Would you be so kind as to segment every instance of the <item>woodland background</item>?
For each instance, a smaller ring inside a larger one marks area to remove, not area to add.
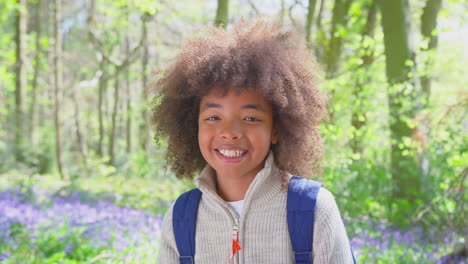
[[[152,84],[157,78],[155,72],[173,57],[183,38],[204,25],[211,24],[228,27],[241,18],[272,17],[296,28],[305,38],[310,50],[324,69],[323,88],[331,98],[329,107],[330,119],[320,126],[327,151],[322,181],[335,194],[359,263],[467,263],[468,231],[466,220],[467,207],[468,143],[468,51],[468,2],[460,0],[308,0],[192,0],[188,1],[150,0],[1,0],[0,8],[0,263],[155,263],[161,219],[171,202],[183,191],[192,187],[194,183],[178,181],[164,166],[164,142],[154,143],[149,120]]]

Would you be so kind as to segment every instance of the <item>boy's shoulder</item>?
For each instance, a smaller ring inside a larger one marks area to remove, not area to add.
[[[336,202],[334,196],[329,190],[322,186],[319,191],[317,199],[317,206],[324,207],[331,207],[332,205],[336,205]]]
[[[333,194],[327,189],[323,187],[321,187],[318,194],[316,205],[316,209],[315,213],[316,217],[316,222],[320,222],[329,221],[331,218],[340,217],[340,213]]]

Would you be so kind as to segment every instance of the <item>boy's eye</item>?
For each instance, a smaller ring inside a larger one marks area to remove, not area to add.
[[[245,120],[248,121],[255,122],[262,121],[260,119],[253,117],[246,117]]]
[[[208,121],[212,121],[219,120],[219,117],[215,116],[211,116],[205,119]]]

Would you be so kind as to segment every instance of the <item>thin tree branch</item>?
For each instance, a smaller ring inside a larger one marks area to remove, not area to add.
[[[260,13],[254,2],[252,0],[248,0],[250,7],[255,11],[255,15],[258,15],[256,16],[260,15]]]
[[[141,47],[142,47],[144,40],[143,36],[142,35],[139,41],[139,42],[135,47],[131,49],[128,56],[122,61],[110,57],[103,49],[104,45],[102,41],[97,37],[95,32],[91,29],[88,30],[89,34],[89,35],[94,47],[97,48],[98,54],[99,52],[98,56],[102,57],[105,61],[114,66],[116,69],[113,75],[114,77],[118,74],[134,61],[136,58],[135,54],[136,55]]]
[[[289,7],[288,11],[288,15],[291,21],[291,22],[294,26],[295,28],[297,25],[297,23],[292,14],[292,11],[296,5],[300,4],[298,0],[294,0],[296,1]]]
[[[113,65],[118,65],[121,63],[120,62],[113,59],[108,56],[104,50],[104,43],[98,38],[96,33],[91,29],[89,27],[88,34],[94,47],[97,49],[98,55],[99,56],[103,59],[109,63]]]

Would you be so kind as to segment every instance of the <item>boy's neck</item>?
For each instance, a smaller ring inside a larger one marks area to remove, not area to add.
[[[250,175],[245,175],[242,177],[229,177],[217,176],[217,187],[216,185],[218,195],[225,201],[229,202],[243,200],[248,189],[251,183],[255,177],[257,173],[253,173]]]
[[[233,202],[237,201],[244,200],[245,194],[249,188],[250,185],[259,171],[264,167],[265,163],[264,162],[255,169],[241,176],[225,175],[220,174],[216,173],[216,191],[223,200],[227,202]]]
[[[225,201],[229,202],[243,200],[248,189],[250,185],[255,178],[258,173],[265,167],[266,157],[261,163],[251,170],[241,175],[237,174],[232,174],[232,171],[226,170],[228,171],[220,172],[216,171],[216,190],[219,196]]]

